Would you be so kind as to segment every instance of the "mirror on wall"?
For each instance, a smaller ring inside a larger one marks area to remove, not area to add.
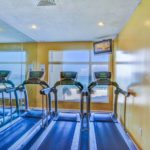
[[[21,93],[18,91],[16,91],[16,87],[22,83],[25,79],[26,75],[26,71],[28,60],[27,55],[28,51],[26,51],[26,47],[24,43],[27,42],[34,42],[31,38],[22,33],[2,20],[0,20],[0,127],[3,128],[4,126],[18,118],[20,113],[20,109],[19,108],[21,99],[23,98]]]

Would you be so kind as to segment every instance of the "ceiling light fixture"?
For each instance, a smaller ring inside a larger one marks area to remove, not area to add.
[[[102,27],[103,25],[104,27],[104,23],[103,22],[99,22],[98,25]]]
[[[55,0],[41,0],[39,1],[37,6],[51,6],[56,5]]]
[[[31,27],[33,29],[37,29],[37,27],[34,23]]]

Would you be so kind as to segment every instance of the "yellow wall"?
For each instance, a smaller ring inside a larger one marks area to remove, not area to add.
[[[48,71],[48,54],[49,50],[67,50],[71,49],[70,50],[74,49],[78,50],[76,49],[92,49],[92,42],[64,42],[60,43],[62,42],[57,43],[59,42],[54,43],[46,42],[48,43],[44,42],[42,43],[38,43],[37,54],[37,59],[38,65],[41,64],[46,64],[46,71]],[[48,80],[48,72],[46,72],[46,78],[44,79]]]
[[[122,50],[124,57],[128,63],[119,68],[116,64],[116,79],[122,87],[127,89],[128,85],[130,89],[136,93],[136,96],[132,96],[128,98],[127,107],[127,128],[130,133],[142,149],[146,150],[150,150],[150,143],[149,141],[150,135],[150,83],[150,0],[143,0],[139,6],[136,10],[133,15],[130,19],[127,25],[126,25],[116,41],[117,43],[116,47],[116,51]],[[118,110],[120,119],[123,120],[124,101],[123,97],[120,97]],[[128,57],[133,57],[134,63],[128,62]],[[125,79],[120,79],[121,74]]]
[[[11,43],[5,44],[0,44],[0,49],[3,50],[23,50],[27,52],[27,65],[30,64],[34,64],[36,67],[36,69],[39,69],[39,65],[41,64],[45,64],[46,70],[46,72],[45,81],[49,82],[48,81],[48,65],[49,57],[48,59],[49,51],[52,50],[60,50],[58,51],[65,50],[70,50],[74,49],[77,50],[86,49],[92,50],[93,48],[93,43],[91,42],[49,42],[43,42],[41,43],[20,43],[9,44]],[[30,101],[29,102],[30,106],[37,107],[41,107],[42,102],[41,99],[41,95],[39,94],[40,86],[35,86],[29,85],[31,86],[28,86],[29,99]],[[111,111],[113,107],[112,106],[113,102],[112,95],[112,90],[110,90],[110,102],[107,104],[92,103],[91,108],[95,110],[107,110]],[[79,103],[75,105],[71,102],[59,102],[60,105],[59,106],[63,108],[75,109],[79,109],[80,105]],[[110,67],[110,70],[112,70],[112,67]],[[112,62],[112,57],[111,58],[111,62]],[[112,66],[112,63],[109,64]]]
[[[38,43],[37,54],[37,65],[44,64],[46,65],[46,75],[45,80],[48,81],[48,52],[51,50],[71,50],[73,49],[78,50],[86,49],[84,50],[90,49],[88,50],[93,50],[93,43],[91,42],[58,42],[60,43],[56,42],[52,43],[48,42],[44,42],[42,43]],[[107,110],[111,111],[112,109],[112,105],[113,101],[112,97],[112,93],[110,93],[110,100],[109,104],[97,103],[93,103],[91,106],[92,109],[97,110]],[[62,108],[79,109],[79,102],[77,105],[73,105],[75,104],[71,102],[59,102],[60,105],[58,105]],[[37,89],[37,106],[41,106],[41,101],[40,96]],[[112,62],[112,58],[111,56],[111,60]],[[112,91],[111,89],[110,92]],[[112,69],[111,67],[110,69]]]
[[[52,43],[48,42],[47,43],[45,42],[41,42],[43,43],[38,43],[37,54],[37,60],[38,64],[37,65],[41,64],[45,64],[46,69],[46,73],[45,80],[48,81],[48,63],[49,59],[48,58],[48,54],[50,50],[67,50],[71,49],[70,50],[74,49],[78,50],[77,49],[81,50],[79,49],[92,49],[93,45],[92,46],[92,42],[61,42],[57,43],[59,42]],[[79,104],[75,105],[71,103],[65,103],[65,106],[63,102],[59,102],[60,106],[61,105],[60,107],[65,108],[75,109],[79,109]],[[37,106],[41,106],[41,101],[40,96],[38,92],[38,89],[37,92]]]
[[[53,43],[47,42],[49,43],[44,42],[42,43],[38,43],[32,42],[34,43],[8,43],[0,44],[0,50],[10,51],[11,50],[23,51],[23,50],[27,52],[27,65],[30,64],[34,64],[36,67],[36,69],[39,69],[39,65],[41,64],[45,64],[46,70],[46,74],[45,79],[48,83],[48,56],[49,50],[60,50],[85,49],[92,49],[93,45],[92,42],[59,42]],[[30,85],[28,88],[29,97],[30,101],[29,102],[30,106],[37,107],[41,107],[42,102],[41,101],[41,97],[39,93],[40,88],[39,86],[35,86]],[[70,107],[70,103],[68,103],[69,108]]]
[[[126,59],[127,63],[118,69],[118,65],[116,65],[116,79],[122,88],[127,88],[130,84],[130,89],[136,93],[136,96],[132,96],[128,98],[127,107],[127,128],[130,133],[142,149],[148,150],[150,146],[149,138],[150,132],[150,116],[149,118],[150,110],[150,67],[150,10],[149,8],[150,4],[150,0],[143,0],[130,19],[128,23],[120,34],[115,42],[115,50],[124,52],[124,55]],[[38,67],[39,64],[46,64],[46,75],[45,80],[49,81],[48,80],[48,51],[51,50],[77,49],[92,49],[92,42],[64,42],[60,43],[32,43],[16,44],[18,43],[12,44],[0,44],[0,50],[23,50],[27,51],[27,56],[28,64],[34,64]],[[31,106],[41,106],[41,100],[39,95],[37,91],[37,87],[33,88],[29,87],[30,89],[29,95],[32,100],[30,103]],[[118,110],[119,114],[119,118],[123,121],[124,102],[124,98],[120,96]],[[127,55],[132,57],[135,61],[134,63],[130,63],[127,59]],[[126,80],[119,80],[122,72]]]

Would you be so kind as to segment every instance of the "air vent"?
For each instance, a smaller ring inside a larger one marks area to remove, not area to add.
[[[38,4],[38,6],[51,6],[56,5],[55,0],[40,0]]]

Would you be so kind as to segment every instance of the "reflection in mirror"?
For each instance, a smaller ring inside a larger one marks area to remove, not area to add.
[[[5,21],[0,20],[0,125],[1,129],[5,128],[5,126],[6,126],[14,121],[18,118],[19,114],[19,99],[21,98],[21,94],[17,91],[15,87],[22,83],[25,78],[26,69],[27,61],[27,54],[25,50],[24,49],[24,42],[33,42],[33,40],[13,27],[4,22]],[[9,74],[6,73],[6,71],[9,71]]]
[[[17,117],[19,116],[19,108],[18,99],[14,83],[13,82],[9,80],[9,77],[11,73],[11,71],[5,70],[0,70],[0,92],[1,96],[0,103],[0,127],[9,122],[13,120]]]
[[[15,28],[11,26],[2,20],[0,18],[0,43],[15,43],[32,42],[35,41],[23,33],[19,31]]]

